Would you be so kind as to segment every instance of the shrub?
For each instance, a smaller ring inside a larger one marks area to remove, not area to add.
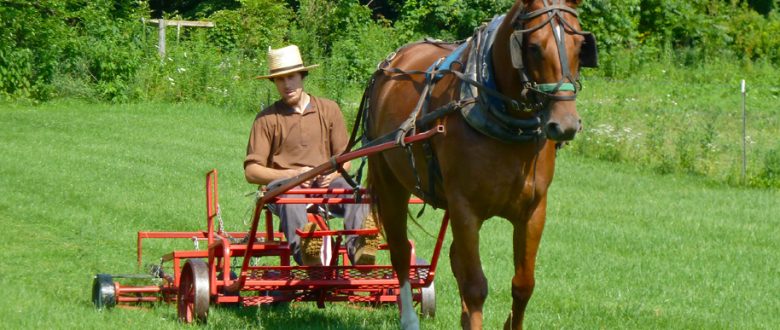
[[[51,98],[51,91],[48,85],[52,80],[57,68],[57,62],[62,49],[62,40],[68,40],[70,33],[57,17],[62,14],[63,1],[59,1],[43,5],[37,2],[14,2],[4,3],[0,8],[0,20],[2,24],[0,31],[0,95],[16,98],[31,98],[39,100],[45,100]]]
[[[271,0],[241,0],[239,8],[232,10],[219,10],[209,17],[216,25],[213,31],[209,33],[209,41],[225,53],[235,50],[239,50],[244,55],[250,58],[264,57],[268,46],[280,46],[286,38],[289,24],[293,17],[293,12],[283,3]]]
[[[635,51],[638,44],[640,35],[638,30],[640,7],[640,0],[620,0],[616,1],[602,0],[583,1],[580,10],[580,18],[583,29],[594,33],[597,38],[598,45],[601,52],[609,58],[613,52],[625,49]],[[604,62],[610,62],[605,57]]]

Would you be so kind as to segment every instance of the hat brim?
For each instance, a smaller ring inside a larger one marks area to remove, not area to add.
[[[269,75],[264,75],[255,77],[255,79],[270,79],[281,76],[296,72],[307,71],[308,71],[313,68],[315,68],[319,66],[319,64],[314,64],[314,65],[299,67],[286,70],[279,71]]]

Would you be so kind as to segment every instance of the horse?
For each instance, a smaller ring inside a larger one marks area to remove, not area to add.
[[[582,126],[575,101],[578,90],[580,66],[597,66],[597,53],[594,35],[581,30],[576,9],[582,0],[518,0],[488,34],[484,34],[485,26],[465,43],[459,44],[425,41],[402,46],[382,62],[365,91],[364,139],[372,140],[398,132],[405,137],[421,128],[419,119],[437,109],[441,112],[434,120],[446,130],[423,143],[417,143],[368,156],[368,189],[372,197],[372,206],[389,246],[392,265],[401,287],[399,298],[401,328],[419,329],[419,320],[413,308],[409,280],[411,247],[407,235],[408,200],[413,193],[433,206],[446,209],[449,214],[452,237],[450,260],[461,298],[461,326],[465,329],[481,329],[483,320],[483,306],[488,293],[487,281],[482,269],[479,248],[479,230],[486,219],[496,216],[507,219],[513,226],[514,275],[511,281],[512,306],[504,328],[521,329],[525,311],[535,285],[534,270],[536,257],[545,222],[548,189],[553,179],[557,149],[561,144],[574,139]]]

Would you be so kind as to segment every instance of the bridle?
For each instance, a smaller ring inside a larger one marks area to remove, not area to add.
[[[561,101],[572,101],[576,99],[577,93],[581,88],[579,81],[579,74],[573,75],[570,69],[564,37],[564,33],[580,34],[586,37],[586,42],[592,42],[595,50],[595,39],[590,32],[579,31],[566,21],[564,14],[568,13],[578,18],[577,11],[563,4],[566,0],[542,0],[544,8],[529,12],[519,12],[512,22],[514,30],[510,38],[510,51],[513,67],[518,70],[522,86],[521,94],[530,102],[526,106],[526,111],[540,111],[550,100]],[[551,27],[556,42],[561,68],[561,79],[555,83],[537,83],[530,78],[523,60],[523,38],[525,34],[534,32],[548,25]],[[543,22],[529,28],[525,28],[525,22],[545,14],[548,16]],[[582,66],[595,66],[595,60],[585,62]],[[559,92],[574,92],[568,95],[560,95]],[[588,54],[585,56],[594,56],[594,54]]]

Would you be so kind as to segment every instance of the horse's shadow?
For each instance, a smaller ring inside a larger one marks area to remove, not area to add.
[[[389,314],[397,313],[396,305],[380,306],[373,306],[365,304],[337,303],[353,307],[354,311],[344,310],[333,312],[328,310],[334,306],[333,302],[326,305],[324,309],[316,308],[316,302],[296,302],[294,303],[282,303],[247,307],[239,305],[219,305],[211,307],[233,314],[243,321],[244,325],[251,327],[259,327],[271,329],[321,329],[325,328],[332,329],[376,329],[378,324],[387,322]],[[349,316],[355,312],[354,316]]]

